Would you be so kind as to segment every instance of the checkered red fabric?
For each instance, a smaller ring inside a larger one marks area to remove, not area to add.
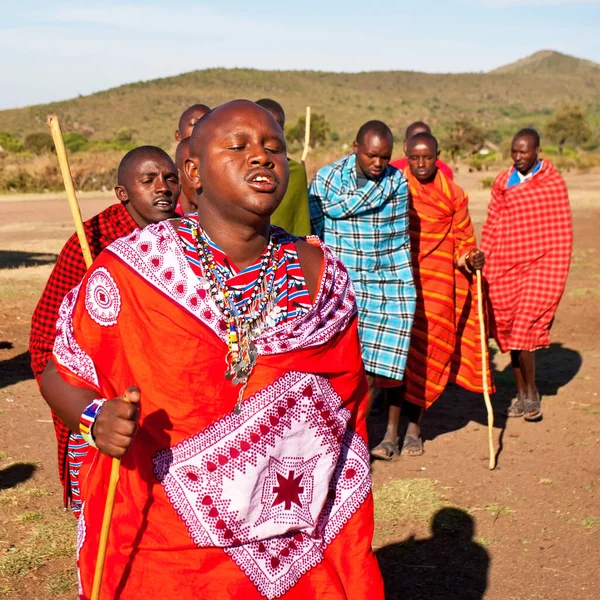
[[[540,171],[529,180],[507,189],[507,184],[512,170],[500,174],[494,183],[487,221],[483,227],[481,248],[487,255],[484,271],[493,321],[490,329],[501,350],[534,350],[549,346],[550,340],[549,333],[565,284],[569,269],[573,239],[570,208],[566,184],[557,169],[545,158]]]
[[[56,333],[55,328],[59,308],[64,296],[80,282],[87,269],[76,234],[73,234],[63,248],[33,315],[30,338],[31,365],[34,375],[39,383],[43,371],[51,357]],[[111,206],[84,223],[84,228],[93,258],[113,241],[130,233],[138,227],[123,205],[119,203]],[[52,415],[56,432],[58,447],[58,459],[59,477],[66,486],[66,456],[68,439],[70,431],[54,413]]]

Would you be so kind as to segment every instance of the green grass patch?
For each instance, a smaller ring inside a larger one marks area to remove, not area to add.
[[[595,529],[600,526],[600,517],[587,517],[582,520],[582,526],[587,529]]]
[[[41,567],[54,559],[70,557],[74,556],[76,539],[76,522],[70,514],[64,514],[58,519],[42,524],[33,533],[20,547],[6,554],[0,558],[0,574],[10,578],[20,578]]]
[[[378,523],[394,524],[400,521],[407,521],[420,522],[429,521],[436,511],[450,505],[436,487],[434,480],[425,478],[420,479],[405,479],[395,480],[375,488],[373,492],[375,520]]]
[[[75,589],[77,585],[77,574],[75,568],[72,568],[60,573],[56,573],[49,576],[47,582],[46,587],[53,596],[59,597]]]
[[[9,458],[9,454],[8,453],[4,451],[0,451],[0,461],[3,461],[8,459]]]
[[[31,511],[27,511],[17,516],[17,520],[21,522],[32,522],[39,521],[43,520],[43,516],[39,513]]]

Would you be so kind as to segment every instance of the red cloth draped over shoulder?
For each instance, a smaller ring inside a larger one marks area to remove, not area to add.
[[[383,583],[370,545],[374,529],[365,415],[367,384],[359,346],[354,292],[342,264],[326,249],[320,290],[309,313],[267,331],[256,340],[259,357],[245,394],[240,416],[232,412],[240,389],[224,378],[227,326],[199,278],[192,272],[181,249],[179,237],[169,224],[158,224],[115,243],[95,262],[78,289],[70,293],[63,304],[54,359],[63,377],[75,385],[96,389],[101,396],[112,399],[134,383],[141,389],[140,426],[122,463],[108,545],[101,599],[160,598],[164,600],[202,598],[383,599]],[[82,587],[79,598],[89,599],[111,459],[91,449],[81,474],[83,507],[78,533],[78,566]]]
[[[468,198],[460,187],[450,180],[439,170],[434,181],[428,184],[421,184],[406,167],[405,174],[408,180],[410,195],[409,221],[414,278],[417,291],[417,303],[405,376],[406,400],[427,408],[440,396],[448,382],[454,382],[471,391],[482,392],[481,350],[477,309],[477,291],[473,276],[464,269],[456,267],[458,260],[476,246],[475,234],[468,210]]]
[[[487,220],[482,231],[482,249],[487,255],[484,271],[492,317],[491,331],[501,350],[534,350],[550,346],[549,332],[561,297],[563,293],[570,264],[573,239],[571,216],[567,187],[561,175],[551,162],[544,159],[540,171],[530,179],[510,188],[506,188],[512,169],[500,174],[493,185]]]

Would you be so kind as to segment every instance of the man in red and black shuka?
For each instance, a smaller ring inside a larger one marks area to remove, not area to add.
[[[152,146],[142,146],[127,153],[119,165],[117,185],[114,190],[119,201],[84,223],[85,232],[93,259],[106,247],[115,240],[151,223],[155,223],[173,217],[179,192],[177,170],[171,158],[160,148]],[[33,315],[30,340],[31,367],[38,383],[47,364],[51,358],[56,333],[55,328],[59,309],[64,296],[79,283],[87,270],[76,233],[64,245]],[[58,460],[59,476],[65,488],[65,503],[70,495],[66,467],[67,445],[70,431],[54,413],[53,416],[58,446]]]

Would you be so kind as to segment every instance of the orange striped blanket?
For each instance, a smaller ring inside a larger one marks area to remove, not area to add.
[[[463,190],[439,171],[433,183],[423,185],[406,168],[404,172],[409,182],[410,198],[409,220],[412,256],[417,302],[405,377],[405,398],[412,403],[428,408],[438,399],[448,382],[454,382],[471,391],[482,392],[481,351],[477,307],[477,291],[473,276],[464,269],[457,266],[459,259],[476,246],[475,234],[468,210],[468,199]]]

